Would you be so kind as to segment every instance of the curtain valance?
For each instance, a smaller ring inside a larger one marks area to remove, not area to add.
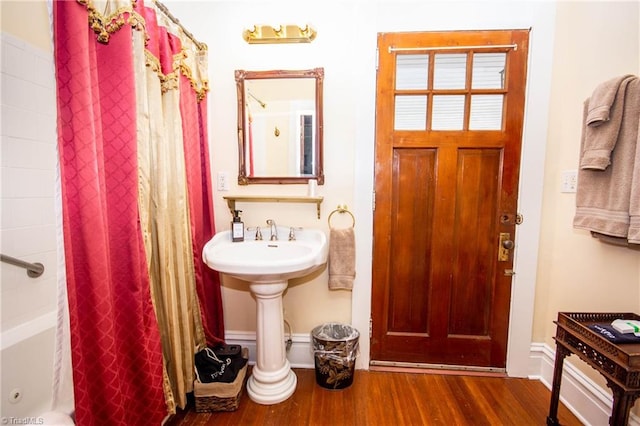
[[[147,60],[146,65],[156,72],[161,83],[163,92],[177,88],[179,74],[184,75],[189,81],[192,89],[196,92],[198,101],[202,101],[209,90],[207,72],[207,48],[206,43],[198,42],[179,25],[173,22],[165,13],[166,8],[153,0],[148,6],[143,0],[77,0],[77,2],[85,6],[88,14],[88,25],[97,34],[96,41],[108,45],[110,37],[124,26],[129,25],[135,30],[145,32],[145,52]],[[160,39],[149,33],[157,31],[166,32],[176,45],[171,49],[178,53],[169,56],[170,60],[165,61],[167,52],[161,50],[159,46],[152,41]]]

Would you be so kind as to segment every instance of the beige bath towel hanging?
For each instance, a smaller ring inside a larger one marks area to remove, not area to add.
[[[355,277],[355,235],[354,228],[337,229],[331,228],[330,232],[329,251],[329,289],[343,289],[352,290]]]
[[[637,118],[638,124],[636,132],[636,140],[635,163],[632,178],[629,211],[629,227],[627,239],[630,244],[640,245],[640,79],[638,79],[635,95],[635,101],[638,112]]]
[[[599,170],[605,170],[611,163],[612,152],[621,138],[629,138],[629,134],[620,134],[622,127],[635,127],[629,122],[634,120],[631,116],[634,102],[636,102],[634,89],[628,90],[632,93],[626,94],[629,83],[636,81],[637,77],[630,75],[624,75],[607,81],[597,86],[591,97],[585,101],[585,107],[583,123],[583,139],[580,165],[580,169]],[[626,123],[622,121],[626,115]]]
[[[588,105],[585,120],[586,125],[596,127],[607,122],[611,119],[612,109],[620,88],[624,90],[624,86],[630,79],[636,76],[628,74],[627,75],[619,76],[602,83],[596,88],[586,104]]]
[[[637,149],[638,143],[638,127],[640,120],[640,78],[632,76],[624,76],[604,83],[597,88],[592,97],[584,103],[583,129],[581,145],[581,155],[576,198],[576,213],[573,224],[575,228],[584,229],[611,237],[623,238],[634,244],[640,240],[640,181],[640,153]]]

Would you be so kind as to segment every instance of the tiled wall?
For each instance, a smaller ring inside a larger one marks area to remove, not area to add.
[[[0,163],[1,168],[0,195],[0,251],[4,254],[30,262],[39,262],[45,265],[45,273],[37,278],[29,278],[24,269],[4,263],[0,264],[1,294],[1,323],[3,339],[3,348],[7,346],[6,336],[29,333],[26,325],[48,318],[53,318],[56,306],[56,233],[55,220],[56,140],[56,111],[54,70],[52,54],[34,47],[6,33],[1,33],[1,140]]]
[[[55,330],[57,265],[55,216],[56,146],[56,112],[53,56],[3,32],[1,36],[0,127],[1,143],[0,158],[0,252],[30,262],[41,262],[45,267],[45,273],[36,279],[28,277],[25,269],[0,262],[1,340],[1,414],[3,419],[36,416],[50,408],[53,373],[54,335]]]

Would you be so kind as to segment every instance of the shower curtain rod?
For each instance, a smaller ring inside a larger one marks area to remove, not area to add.
[[[26,262],[21,260],[4,254],[0,254],[0,261],[6,263],[21,267],[27,269],[28,276],[34,278],[38,277],[43,274],[44,270],[43,264],[39,263],[32,263]]]
[[[154,0],[154,2],[158,8],[164,15],[181,28],[184,33],[188,38],[192,40],[197,47],[202,50],[207,50],[206,44],[199,41],[194,37],[192,33],[187,30],[180,22],[178,19],[173,16],[166,6],[159,1],[158,0]]]
[[[405,48],[389,46],[389,53],[393,52],[406,51],[435,51],[458,50],[470,50],[493,49],[510,49],[517,50],[517,44],[510,44],[506,45],[487,45],[465,46],[451,46],[429,47],[417,47]]]

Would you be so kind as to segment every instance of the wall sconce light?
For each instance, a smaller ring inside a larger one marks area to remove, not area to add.
[[[250,44],[291,43],[309,43],[315,39],[317,32],[307,24],[304,28],[296,25],[281,25],[277,28],[267,25],[254,25],[253,30],[244,29],[243,33],[243,37],[246,42]]]

